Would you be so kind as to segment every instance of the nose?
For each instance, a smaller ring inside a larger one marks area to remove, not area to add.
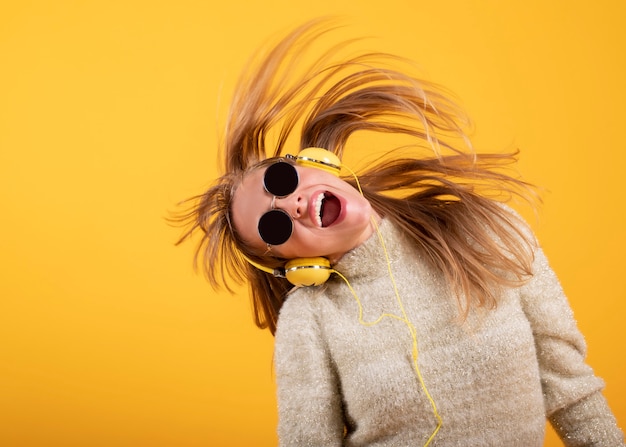
[[[306,212],[306,201],[302,195],[296,192],[288,196],[283,198],[276,197],[274,201],[274,207],[281,209],[289,214],[292,218],[297,219],[302,217]]]

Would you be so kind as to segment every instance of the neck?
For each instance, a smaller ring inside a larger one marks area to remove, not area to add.
[[[358,239],[356,244],[349,250],[344,252],[338,253],[333,254],[326,256],[327,258],[333,266],[340,261],[343,256],[350,251],[353,250],[361,245],[371,237],[377,230],[378,226],[382,220],[381,216],[373,210],[370,219],[370,224],[366,228]]]

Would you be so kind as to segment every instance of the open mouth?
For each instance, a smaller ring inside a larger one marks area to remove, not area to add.
[[[319,195],[316,202],[316,217],[318,226],[323,228],[329,226],[337,220],[341,211],[341,205],[340,200],[329,192],[324,193]]]

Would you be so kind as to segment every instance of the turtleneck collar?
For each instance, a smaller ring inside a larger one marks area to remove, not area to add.
[[[356,279],[363,276],[369,276],[378,272],[386,274],[387,270],[387,263],[385,257],[385,250],[383,249],[378,232],[374,231],[372,235],[362,244],[348,252],[339,260],[333,268],[345,276],[352,279]],[[391,262],[393,265],[394,258],[397,258],[399,253],[409,248],[409,244],[399,228],[394,225],[389,219],[382,219],[378,226],[381,235]]]

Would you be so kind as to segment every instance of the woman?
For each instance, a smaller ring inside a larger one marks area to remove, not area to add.
[[[584,362],[585,346],[559,284],[530,231],[512,210],[500,203],[504,198],[532,196],[532,187],[502,171],[516,154],[474,154],[466,132],[468,120],[439,87],[389,67],[402,61],[386,54],[364,54],[335,61],[344,44],[332,48],[303,71],[297,64],[304,52],[329,29],[315,21],[294,31],[244,74],[234,97],[224,139],[224,173],[207,192],[190,200],[191,209],[179,219],[189,226],[181,241],[201,229],[203,233],[198,252],[211,285],[228,285],[231,279],[250,282],[256,324],[275,333],[275,362],[279,410],[279,437],[281,445],[347,446],[454,445],[542,446],[547,416],[567,445],[623,445],[623,436],[601,392],[603,383]],[[349,138],[356,133],[374,132],[406,138],[405,147],[386,150],[384,156],[355,176],[340,177],[343,152],[356,150]]]

